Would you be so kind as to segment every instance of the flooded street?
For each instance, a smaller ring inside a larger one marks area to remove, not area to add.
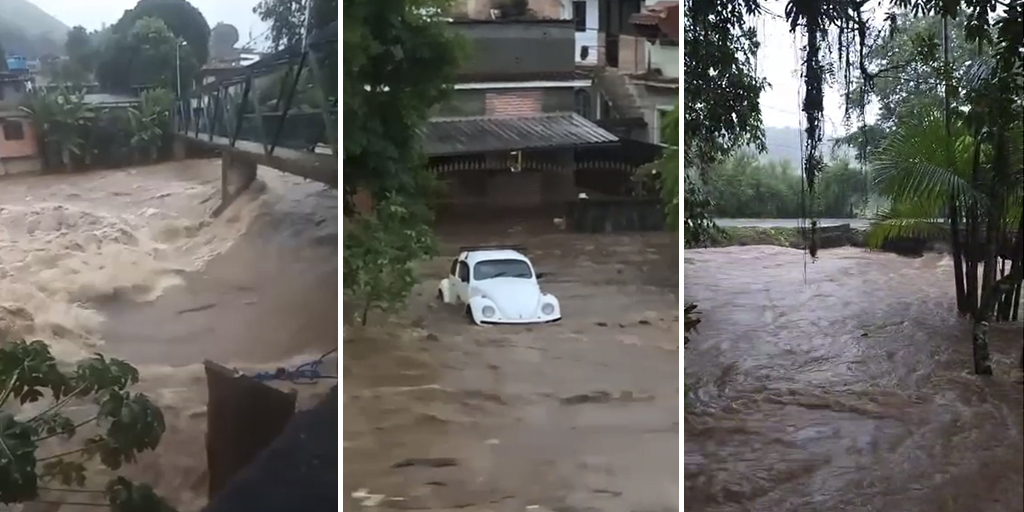
[[[201,362],[207,358],[249,373],[305,363],[337,345],[337,193],[322,186],[261,167],[257,184],[217,220],[208,217],[220,198],[220,160],[195,160],[122,170],[52,176],[4,178],[0,184],[0,304],[23,308],[10,323],[18,336],[47,341],[58,360],[69,363],[96,352],[128,360],[139,369],[142,380],[136,390],[148,394],[163,409],[168,429],[157,451],[142,454],[137,464],[126,467],[121,474],[151,484],[182,512],[196,512],[206,503],[206,380]],[[335,380],[301,388],[299,405],[308,406],[324,395]],[[101,495],[47,493],[41,498],[48,501],[81,501]],[[109,475],[97,469],[89,487],[102,487]],[[96,508],[68,505],[51,510],[66,512]],[[325,373],[335,374],[337,363],[333,357],[323,367]],[[71,408],[69,417],[87,413]]]
[[[705,512],[760,511],[962,512],[966,511],[1019,512],[1024,509],[1024,402],[1020,380],[1021,324],[992,326],[991,338],[995,377],[982,380],[971,373],[970,327],[956,318],[951,264],[948,256],[934,255],[913,259],[849,248],[821,251],[819,261],[806,264],[801,251],[772,247],[756,246],[685,251],[685,300],[698,303],[704,320],[685,353],[686,405],[684,475],[687,507]]]
[[[656,512],[678,510],[678,239],[670,234],[620,235],[533,234],[517,232],[502,236],[443,235],[445,255],[423,268],[424,282],[416,291],[407,315],[395,324],[345,329],[344,484],[346,510],[417,509],[432,510],[515,511],[527,510]],[[564,320],[552,325],[478,327],[469,324],[461,310],[435,301],[436,287],[460,244],[522,243],[539,271],[549,273],[540,285],[560,299]]]

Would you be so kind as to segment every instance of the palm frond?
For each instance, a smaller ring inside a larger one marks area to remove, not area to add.
[[[931,239],[944,237],[950,232],[947,224],[940,222],[936,222],[934,209],[930,211],[917,203],[904,203],[898,206],[880,209],[871,222],[866,238],[866,244],[872,248],[879,248],[888,240],[900,238],[916,238]]]

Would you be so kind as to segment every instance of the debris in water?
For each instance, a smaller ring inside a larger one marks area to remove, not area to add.
[[[189,313],[199,312],[211,309],[218,305],[215,303],[210,303],[190,308],[183,309],[178,311],[178,315]]]
[[[439,458],[411,458],[405,459],[392,465],[394,469],[417,466],[435,468],[452,467],[458,465],[455,458],[441,457]]]

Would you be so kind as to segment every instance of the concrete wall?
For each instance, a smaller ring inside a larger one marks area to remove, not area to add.
[[[572,112],[574,107],[573,96],[574,89],[570,87],[558,88],[497,89],[485,90],[456,90],[450,100],[439,107],[435,117],[458,117],[492,115],[533,115],[542,113],[565,112]]]
[[[38,157],[38,148],[35,128],[32,124],[31,120],[27,117],[16,115],[0,114],[0,158],[13,158]],[[5,137],[6,133],[13,130],[4,130],[4,125],[20,125],[23,137],[19,139],[9,140]]]
[[[28,157],[24,158],[0,158],[0,176],[17,174],[22,173],[37,172],[42,169],[42,162],[40,158],[36,157]]]
[[[22,81],[2,81],[0,84],[0,112],[5,111],[17,111],[28,94],[26,83]]]
[[[671,88],[650,86],[637,85],[638,95],[640,99],[643,116],[648,126],[648,137],[647,142],[656,143],[660,143],[660,129],[659,110],[670,109],[677,104],[679,90]],[[672,141],[674,145],[679,141]]]
[[[647,48],[648,44],[645,39],[629,35],[619,35],[619,64],[618,69],[623,72],[628,74],[641,73],[645,72],[647,68]]]
[[[571,149],[537,152],[523,152],[524,162],[540,158],[552,165],[542,170],[526,166],[522,171],[514,172],[503,169],[500,165],[508,155],[496,155],[486,160],[494,162],[484,168],[449,172],[439,177],[446,185],[448,206],[458,211],[470,211],[474,209],[511,210],[528,210],[541,207],[557,209],[576,196],[574,154]]]
[[[646,43],[647,49],[649,53],[650,67],[661,70],[663,76],[667,78],[679,78],[679,63],[680,59],[679,46],[671,46],[665,45],[659,42],[654,44]]]
[[[468,40],[470,48],[468,57],[459,71],[459,75],[493,75],[510,76],[518,74],[569,73],[575,69],[575,32],[571,21],[527,22],[453,22],[452,27]]]

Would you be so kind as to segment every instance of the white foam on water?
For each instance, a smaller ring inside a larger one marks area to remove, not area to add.
[[[140,171],[119,171],[0,182],[0,305],[17,305],[31,313],[33,323],[28,332],[14,333],[23,337],[42,339],[50,343],[57,358],[66,361],[82,358],[103,344],[98,334],[104,318],[95,305],[110,300],[153,301],[169,288],[182,283],[181,273],[200,270],[208,260],[226,250],[243,234],[259,210],[262,198],[258,191],[244,196],[224,215],[211,221],[209,214],[219,194],[218,166],[213,162],[192,162],[184,173],[181,162],[156,166]],[[186,179],[198,175],[199,180]]]

